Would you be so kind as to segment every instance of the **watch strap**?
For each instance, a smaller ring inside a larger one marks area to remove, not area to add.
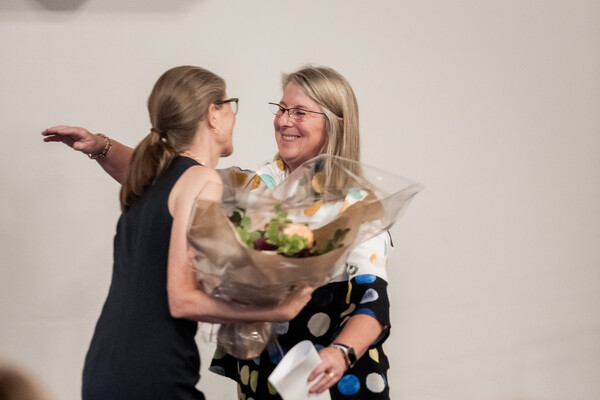
[[[343,353],[345,359],[347,368],[350,369],[356,364],[357,360],[356,354],[354,349],[351,347],[345,344],[337,342],[334,342],[330,345],[337,348]]]

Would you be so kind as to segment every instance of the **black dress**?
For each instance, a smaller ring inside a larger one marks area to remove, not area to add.
[[[149,187],[135,203],[120,216],[114,241],[114,264],[111,286],[86,357],[83,373],[82,400],[176,400],[192,400],[204,399],[204,395],[194,387],[199,380],[200,358],[194,338],[197,329],[196,322],[171,317],[168,306],[167,287],[167,260],[172,221],[168,208],[168,197],[175,183],[188,168],[199,164],[187,157],[177,157],[153,186]]]

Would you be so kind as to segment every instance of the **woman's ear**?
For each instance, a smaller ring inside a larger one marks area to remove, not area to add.
[[[208,111],[206,120],[210,128],[213,129],[217,127],[218,125],[218,121],[219,117],[218,114],[218,110],[215,105],[216,104],[210,104]]]

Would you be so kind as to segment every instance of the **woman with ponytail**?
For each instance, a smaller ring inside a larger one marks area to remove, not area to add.
[[[292,319],[310,299],[310,289],[303,289],[291,294],[281,306],[269,309],[248,308],[220,302],[199,289],[187,257],[186,229],[193,201],[200,192],[208,199],[221,200],[222,183],[214,168],[220,158],[232,154],[232,135],[238,99],[227,99],[223,79],[201,67],[181,66],[166,71],[157,81],[148,100],[148,106],[152,128],[133,152],[120,195],[122,212],[114,241],[114,262],[111,286],[85,360],[82,394],[83,400],[167,400],[204,399],[204,395],[195,388],[199,378],[200,359],[194,338],[198,320],[216,323],[236,321],[284,321]],[[106,152],[113,144],[107,139]]]

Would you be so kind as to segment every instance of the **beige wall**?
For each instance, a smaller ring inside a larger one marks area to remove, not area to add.
[[[276,152],[267,102],[280,99],[279,75],[308,62],[329,65],[343,73],[355,87],[361,109],[363,160],[425,183],[426,190],[420,193],[393,232],[396,249],[389,266],[393,329],[387,348],[393,362],[389,377],[394,400],[483,400],[487,399],[592,400],[600,398],[600,33],[600,3],[591,0],[457,1],[432,0],[382,1],[333,0],[304,2],[188,0],[0,0],[0,103],[2,132],[0,166],[2,197],[0,233],[0,356],[24,365],[46,383],[58,400],[78,399],[83,358],[107,291],[111,272],[112,238],[118,216],[117,187],[93,162],[57,144],[42,144],[40,130],[56,124],[81,125],[134,144],[149,130],[144,102],[156,78],[166,69],[177,64],[199,64],[217,72],[228,81],[230,95],[241,98],[235,140],[236,154],[219,164],[254,168]],[[204,371],[200,385],[211,399],[234,398],[235,388],[226,381]],[[211,346],[201,343],[203,369],[209,363]]]

